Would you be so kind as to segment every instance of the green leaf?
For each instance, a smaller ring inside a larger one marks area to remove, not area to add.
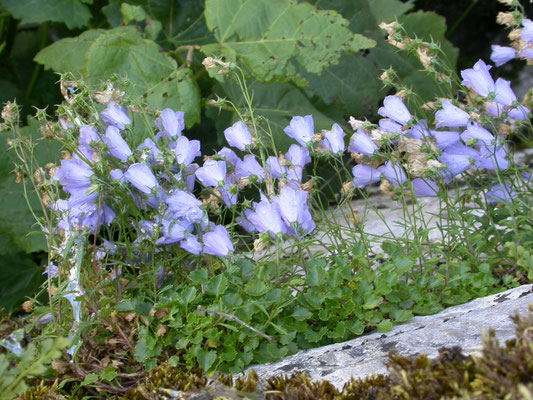
[[[206,287],[206,292],[210,294],[214,295],[218,297],[222,295],[225,291],[227,288],[228,284],[227,279],[224,275],[220,274],[219,274],[210,279],[210,280]]]
[[[348,22],[333,10],[320,10],[307,3],[298,3],[294,0],[234,0],[230,2],[223,0],[206,0],[205,16],[208,28],[215,34],[218,44],[203,46],[203,51],[208,55],[229,55],[245,64],[256,77],[263,81],[270,81],[277,78],[290,79],[301,82],[296,69],[296,62],[308,72],[319,73],[329,65],[337,63],[342,51],[357,51],[374,46],[376,42],[363,36],[354,34],[347,28]]]
[[[127,25],[132,21],[143,21],[147,18],[147,14],[141,6],[137,6],[131,5],[127,3],[122,3],[121,8],[121,12],[123,16],[124,24]]]
[[[150,89],[144,95],[148,104],[155,109],[160,109],[169,108],[185,112],[185,121],[188,128],[192,127],[194,124],[200,122],[201,114],[201,96],[199,88],[193,77],[192,69],[184,68],[173,72]]]
[[[266,284],[262,279],[252,279],[251,281],[246,284],[244,291],[251,296],[255,297],[264,295],[269,289],[269,288]]]
[[[360,335],[364,333],[365,326],[364,322],[360,320],[353,320],[351,321],[345,321],[345,325],[347,329],[351,332],[356,335]]]
[[[403,309],[395,309],[390,312],[392,319],[396,322],[404,322],[410,320],[413,316],[413,315],[412,311]]]
[[[0,4],[11,14],[25,24],[36,23],[40,23],[48,21],[65,23],[69,29],[80,28],[87,25],[92,16],[88,7],[78,0],[0,0]]]
[[[182,292],[182,298],[186,305],[190,303],[194,300],[196,296],[197,290],[194,286],[190,286],[192,287],[189,287]]]
[[[292,315],[293,318],[298,321],[303,321],[310,318],[313,314],[306,308],[299,306],[298,305]]]
[[[91,45],[87,54],[85,71],[91,85],[107,78],[112,74],[117,72],[128,77],[132,84],[131,88],[134,95],[139,95],[151,89],[167,78],[177,67],[176,62],[168,56],[161,53],[158,45],[154,42],[143,38],[134,27],[122,27],[107,31],[96,38]]]
[[[199,365],[203,370],[207,373],[216,360],[218,354],[214,351],[206,351],[202,349],[201,348],[198,352],[197,357]]]
[[[307,330],[304,335],[305,339],[309,341],[310,343],[314,343],[319,342],[328,331],[328,327],[322,327],[319,331],[315,331],[311,329]]]
[[[42,268],[37,265],[27,254],[21,252],[12,254],[7,256],[3,255],[0,260],[0,308],[4,308],[8,311],[12,311],[25,300],[25,296],[32,296],[38,289],[45,278],[42,274]]]
[[[30,186],[31,182],[16,183],[13,171],[15,162],[20,163],[13,150],[8,150],[5,136],[0,139],[0,149],[5,154],[0,160],[0,201],[0,254],[9,251],[9,247],[16,246],[28,253],[47,250],[46,242],[29,207],[33,210],[34,215],[38,218],[43,218],[44,216],[40,201],[40,196]],[[40,165],[56,161],[59,157],[59,143],[43,140],[39,130],[40,123],[36,120],[30,118],[29,125],[21,129],[21,135],[27,137],[35,144],[33,154]],[[26,192],[24,183],[28,185]]]
[[[325,284],[325,282],[327,275],[326,271],[324,266],[317,263],[309,263],[308,268],[308,272],[306,277],[306,281],[308,285],[313,286],[319,286]]]
[[[109,365],[100,375],[101,379],[107,381],[111,381],[115,379],[118,375],[118,374],[115,368],[111,365]]]
[[[203,269],[196,269],[198,270],[193,270],[189,275],[189,279],[193,282],[199,284],[207,284],[209,280],[208,278],[208,274],[207,270]]]
[[[392,323],[390,319],[385,319],[382,321],[376,326],[380,332],[385,333],[389,332],[392,328]]]
[[[397,0],[372,0],[368,1],[368,5],[378,24],[384,22],[388,23],[393,21],[400,16],[410,10],[413,6],[414,0],[404,2]]]
[[[98,375],[94,373],[91,373],[87,375],[81,383],[81,386],[86,386],[90,385],[99,380],[99,379]]]
[[[365,303],[363,304],[363,308],[366,309],[371,309],[377,307],[379,304],[383,299],[383,297],[377,294],[373,293],[372,293],[365,299]]]
[[[51,69],[57,72],[83,72],[85,58],[92,43],[105,31],[101,29],[86,30],[78,37],[62,39],[43,49],[36,54],[34,61],[44,65],[46,69]]]

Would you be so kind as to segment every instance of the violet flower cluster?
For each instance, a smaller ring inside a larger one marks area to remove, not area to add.
[[[527,60],[529,62],[533,61],[533,23],[530,19],[524,18],[522,21],[522,28],[519,34],[519,40],[515,40],[512,46],[491,45],[492,51],[490,58],[496,66],[501,66],[513,59],[519,58]]]

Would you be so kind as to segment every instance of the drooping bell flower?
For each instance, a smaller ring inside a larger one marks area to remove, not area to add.
[[[104,139],[109,149],[109,154],[123,162],[127,161],[128,157],[132,156],[132,151],[127,143],[122,137],[118,128],[114,126],[107,126],[106,133]]]
[[[495,92],[495,85],[492,77],[489,71],[492,67],[489,65],[485,64],[483,60],[478,60],[472,68],[461,71],[461,75],[463,79],[462,84],[464,86],[470,86],[479,96],[483,97],[487,97],[491,93]]]
[[[190,140],[184,136],[180,136],[176,142],[176,146],[174,150],[178,164],[185,166],[187,166],[191,164],[195,158],[201,155],[200,146],[200,141],[196,140]]]
[[[201,207],[202,203],[192,194],[181,190],[175,190],[173,193],[165,198],[165,202],[168,206],[173,217],[186,219],[191,222],[195,223],[201,221],[204,215],[204,213]]]
[[[181,136],[182,132],[185,128],[184,112],[180,111],[174,111],[168,108],[162,111],[160,118],[157,119],[155,123],[160,130],[156,136],[156,139],[160,139],[163,133],[171,140],[175,140],[179,136]]]
[[[321,143],[322,147],[326,149],[331,153],[335,155],[343,155],[345,148],[344,138],[346,134],[338,124],[334,123],[330,131],[323,131],[324,139]]]
[[[101,112],[101,116],[104,123],[109,126],[114,126],[120,130],[124,129],[126,125],[130,125],[131,123],[127,110],[123,107],[114,102],[111,102],[104,111]]]
[[[150,138],[146,138],[137,148],[137,150],[139,150],[146,154],[147,154],[149,163],[154,165],[158,160],[159,162],[159,157],[161,153],[161,151],[154,141]]]
[[[489,203],[494,204],[508,204],[513,202],[513,200],[517,195],[516,191],[513,190],[507,186],[507,184],[501,185],[503,184],[497,184],[489,189],[489,190],[486,194],[487,200],[488,198]]]
[[[284,129],[284,132],[290,137],[298,142],[301,146],[305,146],[313,140],[314,132],[314,122],[311,114],[304,117],[298,116],[292,118],[289,126]]]
[[[180,241],[185,238],[186,228],[179,223],[179,220],[173,219],[171,220],[167,219],[163,219],[161,226],[161,233],[162,235],[156,242],[157,245],[170,244],[176,243]]]
[[[429,179],[420,178],[416,178],[412,180],[413,191],[415,196],[422,197],[433,197],[437,196],[438,190],[438,186],[433,181]]]
[[[226,178],[226,161],[206,160],[202,167],[198,168],[195,173],[196,176],[204,186],[209,187],[214,187],[223,185]]]
[[[469,123],[467,128],[461,135],[463,142],[468,144],[470,140],[474,139],[480,142],[486,146],[490,146],[493,142],[495,138],[490,132],[477,123]]]
[[[398,96],[386,96],[383,102],[383,107],[379,107],[378,114],[384,117],[389,118],[401,125],[406,125],[412,118],[411,114],[403,102],[402,98]]]
[[[385,176],[385,178],[393,184],[400,185],[407,181],[407,177],[401,165],[397,162],[393,163],[392,161],[387,161],[385,164],[377,168],[378,171]]]
[[[491,45],[492,52],[490,58],[495,64],[497,66],[503,65],[509,61],[516,58],[516,50],[512,47],[496,45]]]
[[[275,202],[279,210],[279,214],[286,225],[292,229],[299,238],[300,233],[307,234],[313,231],[316,226],[312,218],[307,202],[308,193],[300,189],[295,190],[288,186],[286,186],[281,189],[280,193]]]
[[[442,103],[442,109],[436,112],[435,117],[437,122],[436,126],[437,128],[444,127],[462,127],[467,125],[470,118],[469,114],[454,105],[448,100],[444,100]]]
[[[230,127],[224,130],[224,135],[229,145],[243,151],[248,147],[252,147],[252,136],[248,129],[242,121],[238,121]]]
[[[137,164],[132,164],[124,174],[124,179],[130,183],[134,187],[140,191],[146,194],[150,194],[154,188],[158,186],[157,180],[152,171],[146,164],[142,163],[135,163]]]
[[[203,248],[201,244],[198,240],[196,236],[192,235],[190,235],[180,242],[180,247],[187,251],[188,252],[195,255],[199,255],[202,251]]]
[[[259,233],[268,232],[270,233],[272,237],[286,232],[286,227],[282,220],[277,207],[266,199],[264,199],[260,202],[255,204],[253,212],[251,212],[247,215],[248,219],[255,227]]]
[[[353,182],[355,186],[361,189],[372,183],[380,181],[380,172],[376,169],[367,165],[363,164],[358,164],[352,169],[352,173],[354,177]]]
[[[246,155],[242,161],[239,160],[235,168],[235,176],[239,179],[246,177],[255,176],[258,182],[262,182],[265,177],[265,172],[263,168],[256,159],[254,155]]]
[[[221,225],[217,225],[212,232],[208,232],[203,235],[204,248],[203,251],[205,254],[209,254],[222,257],[227,257],[230,252],[234,251],[234,246],[232,242],[231,243],[231,238],[225,227]]]
[[[303,167],[307,164],[311,162],[311,158],[310,156],[309,149],[305,147],[300,146],[292,144],[289,149],[285,156],[288,161],[289,161],[291,165],[296,166]]]
[[[437,147],[442,150],[446,149],[446,148],[456,144],[460,142],[460,133],[453,131],[441,131],[431,130],[431,134],[437,143]]]
[[[348,150],[352,153],[359,153],[370,156],[374,154],[378,147],[372,140],[368,135],[363,128],[359,128],[352,136],[350,140],[350,145],[349,143]]]

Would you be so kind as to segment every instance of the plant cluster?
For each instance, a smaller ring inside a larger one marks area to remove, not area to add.
[[[67,336],[72,342],[63,361],[51,366],[75,390],[127,392],[163,360],[177,369],[236,373],[249,364],[270,361],[304,349],[347,339],[376,328],[383,332],[417,314],[426,314],[532,280],[533,272],[529,247],[533,242],[531,177],[525,165],[516,165],[512,156],[513,141],[530,144],[530,99],[519,102],[508,81],[491,77],[490,67],[481,60],[455,77],[438,44],[409,37],[401,23],[382,24],[389,43],[417,58],[430,78],[440,85],[443,97],[427,103],[402,83],[394,69],[386,70],[380,79],[397,92],[384,98],[377,123],[349,118],[352,133],[347,138],[343,122],[320,130],[313,114],[292,116],[282,128],[256,112],[256,90],[248,79],[255,74],[228,59],[207,57],[202,61],[206,72],[224,84],[239,88],[243,100],[217,98],[212,105],[232,109],[237,118],[223,130],[228,147],[209,153],[205,144],[189,135],[186,112],[168,108],[156,111],[129,81],[115,77],[94,87],[70,73],[60,77],[64,102],[57,108],[57,120],[50,121],[41,109],[36,116],[43,137],[37,140],[22,133],[18,105],[8,102],[1,114],[11,134],[9,143],[20,162],[17,168],[19,180],[41,198],[41,213],[35,215],[48,243],[45,292],[49,303],[34,298],[23,305],[29,315],[25,329],[34,337]],[[392,198],[403,212],[404,235],[374,238],[364,232],[371,204],[370,192],[377,182],[382,193]],[[61,150],[60,163],[39,164],[38,146],[51,141]],[[421,197],[435,197],[440,207],[435,227],[429,225]],[[352,199],[366,198],[365,208],[356,210]],[[279,146],[282,131],[291,146]],[[332,218],[331,209],[344,217],[344,222]],[[435,229],[440,233],[437,241],[429,239]],[[384,252],[374,251],[376,242]]]

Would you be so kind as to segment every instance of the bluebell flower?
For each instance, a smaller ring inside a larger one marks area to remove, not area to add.
[[[157,245],[171,244],[176,243],[180,241],[185,238],[186,229],[180,224],[178,220],[172,219],[174,220],[163,219],[161,229],[161,233],[162,235],[156,242]]]
[[[120,182],[120,183],[124,183],[124,174],[122,170],[118,169],[114,169],[110,171],[110,174],[113,179]]]
[[[448,178],[452,178],[468,169],[470,167],[472,159],[466,155],[455,154],[443,152],[438,160],[447,165],[448,171],[452,174]]]
[[[76,207],[85,204],[93,204],[98,199],[99,195],[98,191],[91,188],[85,188],[81,188],[71,189],[70,192],[71,195],[68,200],[69,207]]]
[[[228,162],[234,165],[237,165],[240,160],[240,159],[234,151],[226,147],[224,147],[218,151],[217,155],[222,157]]]
[[[90,166],[81,160],[76,158],[71,159],[65,159],[61,160],[61,166],[57,171],[54,179],[59,180],[65,191],[70,193],[74,190],[83,189],[87,190],[91,184],[91,178],[94,174]]]
[[[167,108],[162,111],[160,118],[157,119],[155,123],[160,130],[160,131],[156,137],[158,139],[164,134],[170,139],[172,140],[181,135],[182,132],[185,128],[184,112],[180,111],[174,111]]]
[[[437,122],[436,126],[437,128],[444,127],[462,127],[467,125],[470,118],[469,114],[454,105],[448,100],[444,100],[442,103],[442,109],[436,112],[435,117]]]
[[[308,192],[299,189],[295,190],[285,185],[280,191],[280,195],[275,200],[274,204],[276,204],[279,210],[279,214],[286,225],[292,229],[296,236],[308,234],[312,232],[316,226],[312,218],[307,202]]]
[[[313,140],[314,132],[314,123],[311,114],[304,117],[298,116],[292,118],[289,126],[284,129],[284,132],[290,137],[298,142],[302,146],[306,146],[309,142]]]
[[[101,142],[101,139],[96,130],[96,129],[91,126],[87,125],[84,125],[80,127],[80,132],[78,140],[78,143],[83,146],[86,146],[93,147],[93,145],[98,143]]]
[[[192,194],[181,190],[174,190],[171,195],[165,197],[165,203],[169,206],[169,210],[174,218],[183,218],[194,223],[201,221],[204,215],[204,212],[201,208],[202,203]]]
[[[397,162],[393,163],[392,161],[387,161],[385,164],[377,168],[378,171],[385,176],[385,178],[393,184],[400,185],[407,181],[407,177],[401,165]]]
[[[406,125],[412,118],[411,114],[403,102],[402,98],[398,96],[386,96],[383,102],[383,107],[379,108],[378,113],[380,115],[389,118],[398,123],[402,125]]]
[[[487,97],[491,93],[495,92],[495,85],[492,77],[489,71],[492,67],[490,65],[486,65],[482,60],[478,60],[472,68],[461,71],[461,75],[463,78],[462,85],[466,86],[470,86],[477,94],[483,97]]]
[[[497,144],[490,146],[481,146],[479,153],[480,154],[479,158],[476,162],[476,166],[479,168],[483,168],[489,170],[496,170],[503,171],[508,168],[509,162],[507,159],[508,150],[507,150],[506,146],[501,146]]]
[[[378,147],[372,140],[363,128],[359,128],[352,136],[349,143],[348,150],[352,153],[360,153],[366,155],[373,155],[378,148]]]
[[[335,155],[342,155],[345,150],[345,145],[344,140],[345,134],[342,128],[338,124],[334,123],[330,131],[322,131],[325,138],[321,143],[322,146],[330,152]]]
[[[280,179],[284,176],[283,175],[287,173],[287,168],[283,165],[281,163],[278,157],[273,156],[269,156],[266,161],[266,168],[269,175],[276,179]]]
[[[254,224],[252,224],[249,220],[249,215],[254,212],[250,209],[246,209],[242,215],[236,218],[236,222],[244,229],[249,233],[251,233],[257,230]]]
[[[190,140],[184,136],[180,136],[176,142],[176,146],[174,150],[178,164],[185,166],[187,166],[191,164],[195,158],[201,155],[200,146],[200,141],[196,140]]]
[[[509,188],[506,184],[502,185],[503,184],[497,184],[489,189],[489,190],[486,194],[487,200],[488,198],[489,203],[494,204],[501,204],[505,205],[506,204],[513,203],[513,199],[517,196],[517,192]]]
[[[518,56],[525,59],[529,60],[533,60],[533,46],[529,46],[519,51]]]
[[[514,92],[511,87],[511,82],[501,78],[497,78],[495,85],[495,91],[496,95],[495,98],[497,102],[505,106],[512,106],[515,101],[516,103],[517,98]]]
[[[114,102],[111,102],[104,111],[101,112],[101,116],[104,123],[109,126],[116,126],[120,131],[124,129],[126,125],[130,125],[131,121],[125,108],[120,106]]]
[[[290,161],[290,164],[294,166],[304,167],[306,164],[311,162],[311,156],[310,158],[309,148],[303,147],[293,144],[289,149],[285,156],[288,161]]]
[[[415,196],[424,197],[433,197],[437,196],[438,190],[438,186],[431,179],[416,178],[412,180],[413,191]]]
[[[475,139],[480,142],[486,146],[490,146],[495,139],[495,137],[487,130],[477,123],[470,123],[465,131],[461,135],[462,140],[467,144],[471,139]]]
[[[242,121],[238,121],[230,127],[224,130],[224,135],[229,145],[243,151],[248,147],[252,147],[252,136],[245,125]]]
[[[352,173],[354,177],[353,182],[355,186],[361,189],[372,183],[378,182],[381,180],[380,173],[377,169],[364,164],[359,164],[352,168]]]
[[[382,118],[384,119],[380,119],[378,123],[381,131],[389,133],[396,133],[400,134],[403,133],[403,126],[395,122],[388,118]],[[361,129],[363,128],[358,128]]]
[[[234,246],[231,240],[230,236],[225,227],[221,225],[217,225],[212,232],[208,232],[203,235],[203,239],[204,247],[203,251],[205,254],[209,254],[222,257],[227,257],[230,252],[234,251]]]
[[[222,186],[226,178],[226,161],[216,161],[211,159],[206,161],[205,162],[202,167],[198,168],[195,173],[196,176],[202,184],[207,187],[211,187]]]
[[[238,186],[233,182],[231,178],[228,178],[228,182],[226,182],[222,185],[218,187],[223,201],[227,207],[231,207],[237,204],[238,196]]]
[[[254,211],[248,214],[248,219],[255,227],[259,233],[268,232],[274,237],[279,234],[286,232],[286,227],[282,220],[281,216],[279,214],[278,207],[270,202],[266,199],[264,199],[260,202],[255,204]]]
[[[477,160],[481,157],[478,151],[472,148],[461,143],[458,143],[452,146],[451,146],[446,149],[446,152],[450,154],[463,155],[467,156],[472,160]]]
[[[262,166],[261,166],[253,155],[246,155],[242,161],[239,160],[235,168],[235,176],[239,179],[246,177],[255,176],[258,182],[262,182],[265,177],[265,172]]]
[[[410,132],[410,137],[414,139],[423,139],[427,137],[431,136],[428,124],[426,120],[419,120],[421,121],[411,127]]]
[[[109,149],[109,154],[118,159],[124,162],[127,161],[128,157],[132,155],[132,151],[127,143],[122,137],[118,128],[114,126],[107,126],[105,137],[105,141]]]
[[[525,120],[529,119],[529,115],[530,111],[528,108],[523,105],[519,104],[514,108],[508,111],[508,116],[511,118],[518,120]]]
[[[522,40],[529,44],[533,41],[533,23],[530,19],[524,18],[522,22],[523,27],[520,33]]]
[[[142,163],[137,163],[131,165],[128,169],[124,175],[124,179],[130,183],[134,187],[140,191],[146,194],[150,194],[154,188],[158,187],[157,181],[152,171],[146,164]]]
[[[180,242],[180,247],[187,251],[188,252],[195,255],[199,255],[202,251],[203,248],[201,244],[198,240],[196,236],[192,235],[190,235]]]
[[[443,150],[450,146],[454,145],[460,142],[460,133],[453,131],[441,131],[431,130],[431,133],[436,142],[439,149]]]
[[[506,63],[511,60],[516,58],[516,50],[512,47],[496,45],[491,45],[492,52],[490,58],[495,64],[496,66],[500,66]]]
[[[57,265],[52,262],[50,262],[50,264],[46,267],[44,272],[43,273],[44,276],[46,274],[50,279],[56,277],[58,274],[59,273],[59,269]]]
[[[184,179],[185,177],[185,182],[189,191],[192,192],[194,189],[196,181],[196,177],[195,173],[196,171],[199,167],[198,165],[194,163],[184,168],[183,173]]]
[[[153,140],[149,138],[146,138],[137,148],[137,150],[140,150],[144,152],[148,155],[148,159],[149,163],[153,165],[154,164],[160,160],[159,155],[160,157],[161,151],[159,148]]]

